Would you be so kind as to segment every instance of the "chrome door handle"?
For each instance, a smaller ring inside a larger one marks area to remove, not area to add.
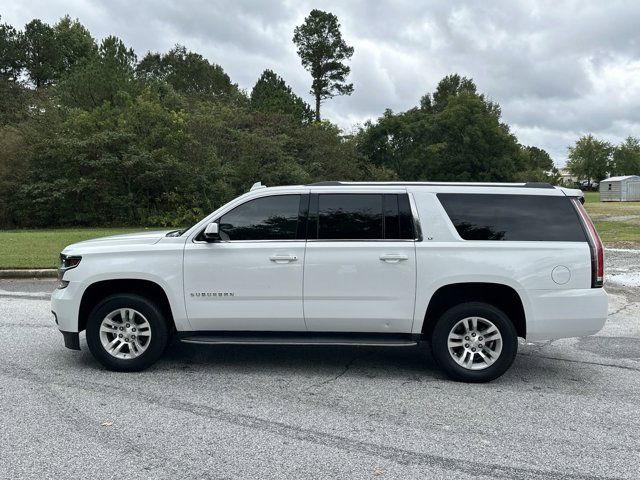
[[[408,260],[408,256],[403,254],[382,254],[379,258],[383,261],[389,263],[398,263],[401,261]]]
[[[279,263],[287,263],[295,261],[297,261],[297,256],[293,255],[287,255],[277,254],[269,257],[269,258],[272,262]]]

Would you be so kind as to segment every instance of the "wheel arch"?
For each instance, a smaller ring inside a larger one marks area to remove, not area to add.
[[[158,304],[170,328],[176,330],[173,312],[167,295],[164,289],[157,283],[150,280],[126,278],[124,279],[114,279],[97,281],[88,286],[84,291],[79,305],[78,324],[78,331],[82,331],[86,329],[87,322],[90,312],[100,301],[109,296],[114,294],[121,293],[136,294],[158,302]]]
[[[511,286],[499,283],[481,282],[461,282],[448,284],[438,288],[430,298],[427,309],[425,313],[421,332],[424,338],[430,338],[436,323],[443,313],[456,305],[466,302],[477,301],[490,304],[502,310],[509,318],[513,324],[519,337],[526,338],[527,331],[526,324],[526,314],[522,298],[516,290]]]

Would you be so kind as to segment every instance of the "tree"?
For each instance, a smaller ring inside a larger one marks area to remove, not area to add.
[[[72,20],[67,14],[53,27],[58,53],[58,63],[56,67],[56,73],[58,78],[79,63],[94,58],[97,53],[97,46],[89,31],[77,20]]]
[[[27,141],[21,134],[18,129],[13,126],[0,126],[0,225],[9,225],[13,224],[13,217],[11,209],[12,201],[16,192],[24,182],[28,166],[28,160],[25,152],[27,149]]]
[[[466,77],[462,77],[458,74],[453,74],[444,77],[438,84],[436,91],[432,94],[427,94],[421,98],[420,104],[421,108],[431,113],[441,112],[447,106],[449,98],[458,96],[464,92],[472,94],[476,94],[477,89],[475,83],[470,79]]]
[[[26,25],[23,34],[25,50],[25,68],[30,80],[34,84],[37,89],[51,84],[57,77],[59,69],[60,57],[60,52],[57,45],[54,29],[36,18]]]
[[[569,147],[569,158],[567,163],[567,167],[571,173],[590,182],[594,180],[598,182],[606,177],[611,168],[610,161],[613,149],[610,143],[598,140],[590,134],[579,138],[574,146]]]
[[[439,84],[435,94],[424,96],[420,106],[396,115],[389,110],[375,123],[368,123],[358,134],[358,150],[375,164],[392,169],[402,180],[466,181],[512,181],[518,169],[517,159],[520,147],[506,125],[500,122],[499,107],[477,94],[475,84],[469,79],[463,79],[465,88],[450,88],[452,76],[447,76]],[[432,98],[437,99],[434,106]]]
[[[612,160],[612,173],[619,175],[640,175],[640,139],[629,136],[625,141],[614,149]]]
[[[24,69],[36,89],[56,83],[62,75],[76,64],[96,55],[97,47],[88,30],[76,20],[74,21],[67,15],[52,27],[36,18],[26,25],[23,33],[16,32],[14,28],[9,25],[0,25],[0,75],[7,77],[15,81]]]
[[[330,13],[315,9],[305,19],[303,24],[295,28],[294,32],[293,41],[298,48],[297,53],[301,58],[303,66],[311,73],[313,80],[310,92],[315,98],[315,121],[320,121],[320,107],[323,100],[340,95],[351,95],[354,85],[345,81],[350,72],[350,67],[343,63],[352,57],[354,49],[346,44],[342,37],[337,17]]]
[[[554,184],[560,180],[560,175],[551,158],[545,150],[532,146],[519,146],[519,154],[517,158],[517,172],[513,180],[525,182],[548,182]]]
[[[168,74],[168,69],[163,62],[164,56],[159,53],[148,52],[139,62],[136,67],[136,75],[140,78],[150,81],[166,81]]]
[[[89,110],[101,105],[106,101],[112,104],[116,103],[124,96],[132,97],[139,91],[139,86],[135,81],[135,74],[134,69],[137,58],[133,50],[129,48],[117,37],[109,36],[102,41],[95,56],[91,57],[86,61],[82,62],[63,76],[59,90],[62,98],[67,105]]]
[[[437,113],[443,111],[447,105],[451,97],[457,97],[464,93],[474,95],[481,99],[492,113],[498,117],[502,116],[499,105],[490,101],[482,94],[477,94],[477,88],[472,79],[466,77],[462,77],[458,74],[452,74],[444,77],[438,84],[436,90],[433,94],[427,94],[420,99],[420,108],[430,113]]]
[[[547,152],[544,150],[534,146],[526,146],[521,148],[525,152],[524,159],[524,170],[551,170],[554,166],[553,161]]]
[[[290,115],[298,121],[302,123],[310,123],[313,119],[313,113],[309,105],[296,95],[283,79],[271,70],[267,69],[262,74],[254,86],[251,93],[250,99],[251,107],[256,110],[264,112],[275,113]]]
[[[24,45],[22,35],[12,26],[8,24],[0,24],[0,125],[15,121],[19,116],[24,107],[24,89],[19,81],[24,65]]]
[[[177,45],[164,55],[157,53],[147,53],[137,66],[136,71],[139,76],[148,80],[153,79],[168,82],[176,91],[194,94],[200,94],[217,96],[237,93],[237,86],[232,84],[230,78],[219,65],[210,63],[207,59],[196,53],[188,52],[184,46]]]
[[[13,82],[17,81],[24,65],[24,47],[21,35],[16,31],[14,27],[8,24],[0,24],[0,77]]]

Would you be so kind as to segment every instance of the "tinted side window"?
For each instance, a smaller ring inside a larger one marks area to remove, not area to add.
[[[400,238],[400,223],[398,203],[398,195],[394,194],[384,194],[384,230],[385,238],[390,239],[396,239]]]
[[[465,240],[547,241],[586,241],[585,235],[576,211],[567,197],[528,195],[471,194],[437,194],[439,199],[459,234]]]
[[[294,240],[296,236],[300,203],[300,195],[282,195],[278,196],[269,196],[251,200],[235,208],[221,217],[219,221],[221,239],[226,240]]]
[[[413,239],[416,237],[416,233],[413,220],[413,216],[410,205],[408,194],[398,195],[400,230],[400,239]]]
[[[354,240],[383,239],[383,195],[379,194],[324,194],[319,196],[318,205],[318,239],[345,239]]]
[[[415,233],[413,223],[413,217],[411,211],[409,200],[407,194],[384,194],[384,213],[385,217],[384,224],[384,238],[392,240],[395,239],[415,239]]]

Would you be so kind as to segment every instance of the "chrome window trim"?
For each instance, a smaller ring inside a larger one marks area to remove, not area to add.
[[[415,239],[309,239],[306,241],[310,243],[325,242],[329,242],[333,243],[338,242],[361,242],[384,243],[409,242],[415,242]]]
[[[214,242],[210,242],[199,240],[194,239],[191,243],[202,244],[217,244],[224,243],[222,244],[245,243],[281,243],[306,242],[306,240],[301,239],[279,240],[268,239],[262,240],[221,240]]]

